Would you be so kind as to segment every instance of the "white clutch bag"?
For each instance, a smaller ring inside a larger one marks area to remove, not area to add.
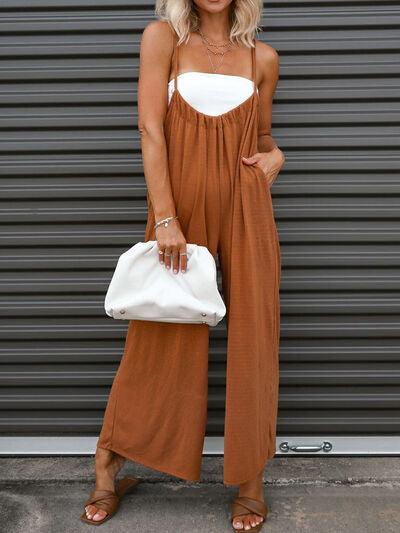
[[[204,246],[188,243],[186,247],[187,255],[187,270],[183,274],[180,270],[176,274],[159,262],[158,246],[156,240],[151,240],[144,242],[139,242],[123,253],[119,258],[106,294],[104,307],[107,314],[114,319],[137,320],[146,320],[164,322],[193,323],[205,323],[211,326],[216,326],[225,315],[226,308],[217,286],[217,274],[215,261],[209,250]]]

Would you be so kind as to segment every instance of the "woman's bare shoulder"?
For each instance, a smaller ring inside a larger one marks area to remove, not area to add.
[[[276,49],[270,45],[260,40],[256,40],[256,53],[262,63],[269,63],[270,65],[279,62],[279,55]]]
[[[153,20],[146,25],[142,33],[142,40],[148,41],[152,41],[158,47],[162,47],[170,45],[173,42],[174,32],[170,25],[166,21],[160,20]]]
[[[257,70],[261,75],[259,78],[260,82],[267,81],[267,80],[276,83],[276,81],[279,76],[279,55],[275,48],[268,44],[258,40],[256,40],[256,60]]]

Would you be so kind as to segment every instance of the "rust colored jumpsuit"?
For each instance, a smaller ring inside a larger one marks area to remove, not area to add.
[[[224,465],[223,480],[226,485],[240,484],[255,477],[275,453],[275,446],[279,377],[278,351],[280,322],[279,308],[280,250],[269,187],[264,172],[259,167],[242,163],[241,156],[249,157],[258,151],[258,95],[257,91],[255,48],[251,48],[253,91],[252,95],[230,111],[217,116],[202,114],[187,103],[177,89],[178,57],[179,47],[175,36],[174,55],[174,89],[164,122],[172,191],[179,220],[187,242],[207,246],[214,257],[218,254],[222,277],[223,296],[227,307],[227,368],[224,436]],[[97,446],[112,450],[130,460],[186,480],[199,481],[207,415],[209,326],[205,324],[185,324],[130,320],[123,356],[112,386]],[[147,194],[148,214],[144,240],[156,240],[154,229],[154,213]]]

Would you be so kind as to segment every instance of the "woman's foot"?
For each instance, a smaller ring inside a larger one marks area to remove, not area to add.
[[[260,501],[264,502],[263,476],[264,468],[255,478],[245,483],[239,485],[239,496],[244,496],[256,499]],[[245,514],[233,518],[232,524],[234,528],[239,529],[248,530],[257,525],[263,521],[263,517],[256,514]]]
[[[95,458],[96,478],[96,489],[103,490],[108,490],[115,491],[114,481],[116,476],[121,469],[126,459],[112,451],[97,446]],[[87,518],[94,521],[102,520],[107,514],[107,512],[101,509],[97,509],[95,505],[88,505],[85,509]]]

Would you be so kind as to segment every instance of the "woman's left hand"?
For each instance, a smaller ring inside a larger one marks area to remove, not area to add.
[[[275,180],[284,164],[285,161],[285,157],[282,151],[277,147],[268,152],[258,152],[248,158],[242,157],[242,161],[246,164],[258,166],[264,172],[268,185],[271,186]]]

